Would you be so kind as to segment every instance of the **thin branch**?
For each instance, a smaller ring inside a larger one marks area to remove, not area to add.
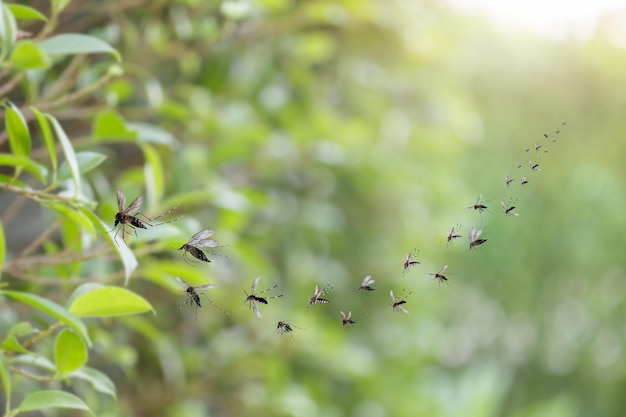
[[[116,74],[107,73],[104,75],[95,82],[91,84],[86,86],[79,90],[71,94],[63,96],[56,100],[48,104],[44,103],[40,104],[39,107],[41,109],[50,109],[58,107],[68,103],[77,101],[85,96],[90,94],[97,90],[104,85],[117,76]]]
[[[27,340],[20,344],[25,348],[29,348],[27,347],[31,346],[39,340],[51,334],[58,328],[62,326],[64,324],[61,322],[57,322],[52,325],[45,330],[32,337],[32,338]]]
[[[37,375],[29,372],[21,368],[11,365],[10,368],[11,370],[28,378],[36,381],[45,382],[51,382],[56,380],[53,376],[47,376]]]
[[[80,69],[80,65],[86,60],[87,56],[85,55],[77,55],[64,70],[62,74],[58,78],[46,92],[44,96],[41,98],[40,102],[44,102],[48,101],[57,95],[68,89],[71,84],[76,80],[76,74]]]

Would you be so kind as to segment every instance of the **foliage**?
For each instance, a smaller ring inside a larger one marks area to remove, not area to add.
[[[620,233],[624,225],[623,141],[616,139],[623,72],[615,71],[614,49],[602,41],[553,43],[523,35],[504,37],[499,30],[430,2],[257,0],[75,3],[57,0],[46,7],[0,4],[0,83],[5,131],[0,135],[1,201],[0,375],[6,416],[44,409],[47,415],[67,415],[67,407],[82,415],[360,415],[516,415],[621,415],[624,381],[621,283],[625,274]],[[112,229],[117,188],[131,201],[143,194],[146,219],[179,207],[154,223],[174,221],[127,234]],[[184,260],[177,250],[192,234],[211,227],[221,247],[209,249],[210,264]],[[260,322],[243,302],[253,278],[261,275],[260,290],[277,283],[282,297],[263,305]],[[216,282],[215,290],[202,291],[202,308],[182,306],[187,296],[173,277],[179,276],[193,286]],[[314,287],[333,284],[328,303],[306,307]],[[389,290],[397,294],[411,292],[406,315],[392,312]],[[468,250],[467,235],[471,227],[483,228],[488,241],[479,249]],[[449,264],[447,286],[422,276]],[[465,209],[482,192],[490,209],[481,214]],[[446,231],[459,222],[463,239],[446,246]],[[403,272],[404,254],[415,249],[420,265]],[[501,214],[500,201],[516,203],[519,219]],[[376,279],[372,293],[356,289],[366,274]],[[346,330],[338,311],[351,311],[357,323]],[[277,336],[276,323],[288,320],[294,332]],[[528,159],[539,161],[542,172],[529,170]],[[528,187],[518,184],[521,174],[530,177]],[[507,174],[516,179],[509,189],[503,181]],[[587,138],[603,138],[602,147]]]

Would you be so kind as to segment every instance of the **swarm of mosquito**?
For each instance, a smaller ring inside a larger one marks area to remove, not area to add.
[[[410,292],[405,296],[404,295],[404,289],[403,289],[398,299],[395,298],[392,290],[390,290],[390,296],[392,303],[391,305],[394,311],[401,312],[407,314],[410,312],[404,308],[403,305],[407,303],[406,299],[411,295],[412,291]]]
[[[111,231],[116,229],[120,224],[121,228],[117,229],[114,238],[117,245],[116,237],[120,230],[122,230],[122,239],[126,245],[125,236],[132,233],[127,231],[126,227],[129,226],[137,237],[136,228],[147,229],[147,226],[157,226],[172,222],[178,219],[178,218],[169,221],[156,224],[151,224],[150,222],[166,216],[178,207],[177,205],[158,216],[153,218],[149,218],[143,214],[137,213],[143,203],[143,196],[141,195],[136,198],[127,206],[125,194],[119,189],[117,189],[116,194],[118,206],[118,211],[115,216],[114,223],[114,227]],[[139,219],[139,214],[145,219]]]
[[[219,246],[216,241],[209,239],[213,234],[213,230],[209,229],[205,229],[194,234],[187,243],[183,244],[178,250],[184,250],[183,257],[188,264],[189,262],[187,259],[186,254],[188,253],[198,260],[210,263],[211,261],[205,254],[203,251],[209,248],[213,248]]]
[[[262,319],[258,304],[268,305],[268,299],[283,297],[283,294],[266,297],[260,297],[256,294],[262,294],[268,292],[272,290],[279,285],[277,284],[263,291],[256,293],[257,286],[261,276],[257,276],[253,281],[251,288],[251,294],[249,295],[244,291],[246,298],[244,303],[248,303],[249,308],[252,308],[255,314],[258,319]]]
[[[371,278],[371,275],[367,275],[362,281],[360,287],[357,289],[360,291],[374,291],[375,289],[371,286],[375,281],[375,280]]]

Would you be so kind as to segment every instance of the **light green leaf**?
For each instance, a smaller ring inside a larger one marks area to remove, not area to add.
[[[73,395],[63,391],[47,390],[49,391],[38,391],[28,394],[21,404],[16,410],[20,412],[47,409],[53,408],[72,409],[87,410],[92,416],[93,414],[86,404],[79,398]]]
[[[90,218],[86,216],[81,212],[59,203],[52,203],[47,205],[59,213],[66,217],[71,221],[80,226],[84,229],[88,231],[91,235],[95,237],[95,231],[94,226]]]
[[[37,368],[51,372],[55,372],[56,368],[54,364],[47,358],[37,354],[29,353],[27,354],[19,355],[13,359],[13,364],[22,364],[37,367]]]
[[[0,351],[0,380],[4,389],[4,392],[6,400],[6,409],[5,411],[7,414],[10,409],[11,389],[11,375],[10,370],[3,352]]]
[[[80,189],[80,173],[77,159],[72,145],[70,140],[61,126],[53,116],[46,114],[46,117],[51,124],[63,149],[65,157],[70,169],[71,175],[74,180],[75,186],[75,192],[78,193]]]
[[[14,155],[27,156],[31,153],[31,137],[27,125],[23,116],[17,107],[10,103],[5,110],[5,118],[6,128],[9,140],[9,144]]]
[[[142,297],[129,290],[119,287],[107,286],[92,290],[76,298],[68,310],[79,317],[99,317],[125,315],[144,313],[153,309],[149,302]]]
[[[83,341],[84,340],[71,330],[65,329],[57,335],[55,342],[54,353],[54,357],[57,369],[57,376],[62,376],[77,370],[83,366],[86,362],[88,357],[87,349]]]
[[[33,294],[15,291],[2,291],[2,293],[8,296],[45,313],[55,318],[77,332],[85,340],[90,347],[92,345],[84,322],[61,306],[45,298]]]
[[[104,286],[103,284],[96,283],[88,283],[82,284],[76,288],[68,298],[66,303],[66,307],[69,311],[70,306],[73,304],[76,299],[82,295],[95,289],[100,288]]]
[[[20,343],[17,337],[34,333],[38,332],[27,322],[21,322],[12,326],[8,331],[7,336],[3,342],[2,347],[3,350],[10,350],[16,352],[25,353],[29,352]]]
[[[86,173],[97,167],[99,165],[105,160],[107,156],[103,154],[97,152],[87,151],[79,152],[75,153],[77,161],[79,170],[81,175]],[[63,181],[69,179],[71,176],[70,168],[66,161],[64,161],[59,168],[58,173],[58,180]]]
[[[80,209],[92,222],[100,233],[117,252],[119,254],[125,270],[125,284],[127,284],[133,271],[135,270],[138,264],[136,258],[131,250],[123,241],[119,244],[113,239],[113,235],[109,233],[107,225],[96,215],[86,208],[82,207]]]
[[[84,367],[72,373],[70,376],[73,377],[85,380],[91,383],[94,389],[99,392],[109,395],[116,398],[116,389],[114,384],[112,380],[105,374],[95,369],[87,367]]]
[[[23,40],[16,44],[10,57],[11,64],[16,68],[25,70],[32,69],[46,68],[51,65],[51,61],[45,52],[34,42],[30,40]]]
[[[2,57],[8,56],[16,40],[17,28],[15,18],[7,6],[0,2],[0,38],[1,42],[0,44],[1,48],[0,55]]]
[[[154,148],[146,143],[139,144],[140,145],[145,157],[144,172],[145,182],[148,196],[151,196],[151,203],[155,200],[160,200],[164,192],[164,177],[163,168],[160,157]]]
[[[53,181],[54,183],[56,178],[57,164],[57,157],[54,139],[50,126],[45,116],[38,110],[32,106],[30,108],[35,115],[39,123],[40,128],[42,132],[43,137],[46,144],[52,165],[53,171]]]
[[[17,4],[8,4],[7,6],[12,13],[15,18],[24,20],[29,19],[47,21],[47,18],[41,13],[37,10],[28,6]]]
[[[96,140],[128,140],[135,141],[138,136],[136,132],[128,128],[125,120],[116,112],[111,110],[102,112],[97,115],[94,121],[92,131],[92,137]]]
[[[129,129],[135,132],[140,142],[150,142],[150,143],[167,145],[172,147],[178,144],[176,138],[170,133],[157,126],[151,124],[140,122],[127,122],[126,125]]]
[[[105,42],[97,38],[91,36],[80,34],[60,34],[47,39],[40,43],[41,48],[52,55],[69,55],[95,53],[107,53],[113,55],[118,62],[122,61],[118,51]]]
[[[28,322],[20,322],[10,327],[8,333],[6,334],[13,336],[24,336],[30,334],[39,332],[38,331],[38,330],[32,327],[32,325]]]
[[[29,158],[25,156],[20,155],[4,154],[0,154],[0,166],[6,165],[7,166],[13,166],[17,168],[21,168],[27,171],[35,176],[41,183],[45,183],[48,171],[46,167],[39,164],[35,162]]]

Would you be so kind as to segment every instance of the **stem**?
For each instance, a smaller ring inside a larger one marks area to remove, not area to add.
[[[38,107],[41,109],[48,109],[55,108],[61,106],[70,102],[76,101],[87,95],[88,95],[95,91],[107,83],[117,75],[107,73],[100,78],[95,82],[71,94],[63,96],[56,100],[48,104],[43,103]]]
[[[41,332],[35,336],[21,344],[25,348],[26,348],[32,345],[41,339],[48,336],[54,332],[55,330],[63,325],[63,323],[59,322],[52,324],[48,329],[47,329]]]
[[[36,381],[45,382],[51,382],[55,380],[56,379],[52,376],[42,376],[34,374],[31,373],[23,369],[19,368],[15,366],[10,366],[11,370],[28,378]]]

